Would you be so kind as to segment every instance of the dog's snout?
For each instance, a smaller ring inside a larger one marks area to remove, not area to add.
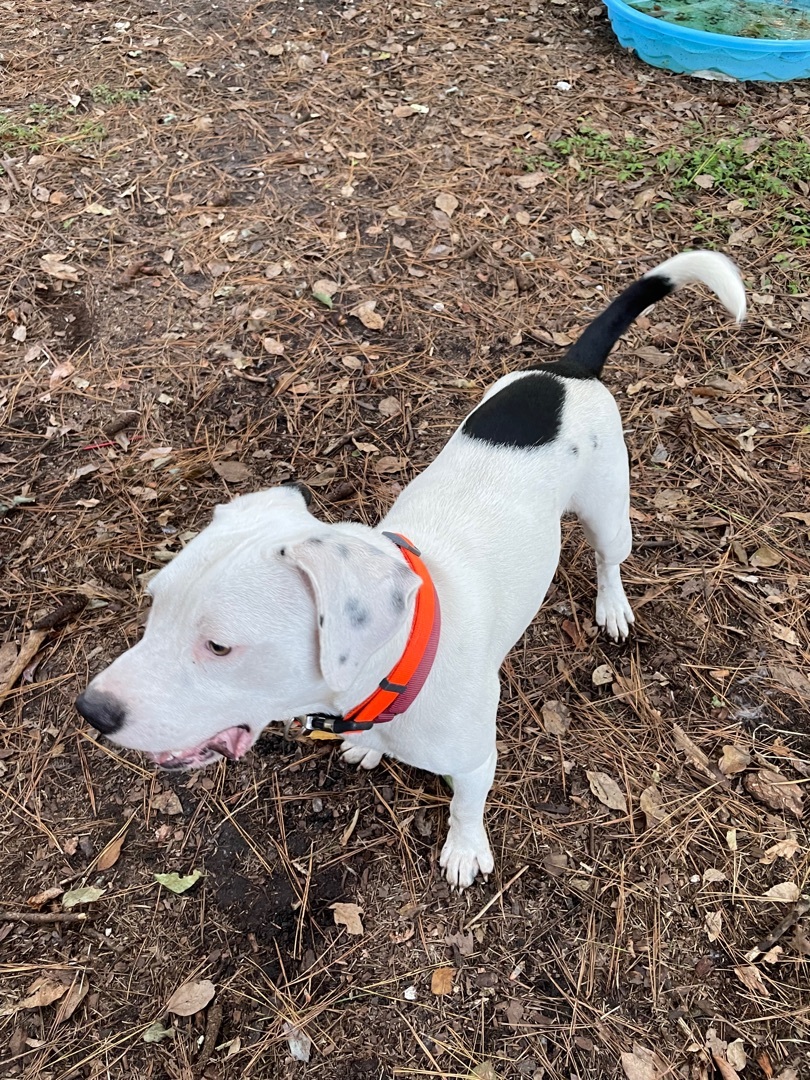
[[[111,735],[118,731],[123,725],[125,720],[125,710],[123,706],[112,698],[93,693],[89,688],[77,698],[75,704],[78,711],[86,721],[104,735]]]

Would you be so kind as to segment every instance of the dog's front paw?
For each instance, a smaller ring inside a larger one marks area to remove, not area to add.
[[[451,827],[440,857],[440,864],[450,885],[460,891],[472,885],[478,873],[486,876],[494,870],[494,861],[490,846],[485,834],[475,837],[464,836]]]
[[[630,625],[634,623],[634,615],[622,588],[601,589],[598,593],[596,604],[596,621],[598,626],[604,629],[614,641],[624,640],[629,636]]]
[[[378,766],[383,756],[381,752],[353,745],[349,741],[345,740],[341,744],[342,760],[348,764],[359,765],[362,769],[371,770]]]

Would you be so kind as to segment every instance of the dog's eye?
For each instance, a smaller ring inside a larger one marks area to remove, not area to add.
[[[212,654],[219,657],[228,655],[231,651],[231,647],[219,644],[209,640],[205,645]]]

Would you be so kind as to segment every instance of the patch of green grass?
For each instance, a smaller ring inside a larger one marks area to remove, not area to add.
[[[612,134],[581,123],[576,132],[550,143],[554,158],[517,151],[526,169],[533,171],[542,168],[555,173],[572,162],[577,170],[577,182],[587,181],[595,176],[608,176],[620,182],[641,178],[660,179],[673,194],[696,192],[710,183],[713,195],[727,201],[740,200],[749,208],[767,209],[772,236],[784,236],[791,247],[802,248],[810,245],[810,213],[800,189],[810,175],[810,144],[801,138],[772,140],[766,133],[750,131],[719,139],[707,132],[699,122],[689,123],[689,148],[684,150],[676,146],[664,151],[651,151],[644,139],[634,136],[618,139]],[[719,207],[713,215],[696,214],[695,231],[708,232],[713,221],[723,233],[723,214]],[[666,199],[655,204],[654,209],[663,212],[670,208]]]
[[[579,175],[582,179],[600,171],[604,171],[616,174],[616,178],[622,181],[644,174],[647,168],[643,152],[644,140],[634,136],[626,136],[623,144],[617,147],[612,141],[612,136],[608,133],[599,131],[586,124],[581,124],[577,132],[552,142],[549,147],[559,158],[549,160],[546,156],[534,155],[524,150],[517,151],[528,171],[536,171],[540,168],[556,171],[568,160],[572,158],[580,164]]]
[[[100,142],[106,135],[106,128],[99,118],[78,113],[73,106],[56,106],[39,103],[32,103],[23,110],[0,110],[0,150],[10,154],[22,151],[37,153],[46,145],[64,146],[75,143]]]
[[[112,89],[104,84],[100,84],[91,88],[90,95],[93,101],[100,104],[111,105],[126,103],[135,103],[140,101],[144,96],[144,92],[137,89]]]

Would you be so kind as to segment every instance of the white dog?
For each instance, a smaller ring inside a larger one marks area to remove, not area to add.
[[[290,485],[246,495],[216,509],[213,522],[150,583],[153,605],[143,639],[97,676],[76,703],[88,722],[121,746],[145,751],[163,768],[187,768],[244,755],[267,724],[307,715],[309,727],[344,733],[343,757],[370,770],[385,755],[452,779],[449,832],[439,860],[451,885],[463,889],[495,866],[482,816],[496,766],[496,720],[501,662],[536,614],[558,565],[561,514],[575,512],[597,557],[596,621],[615,640],[626,637],[633,617],[620,577],[620,564],[631,551],[628,462],[618,407],[598,377],[613,344],[641,312],[688,281],[708,285],[739,322],[745,314],[745,293],[736,267],[721,254],[702,251],[672,257],[628,288],[588,327],[562,360],[501,377],[464,421],[434,462],[403,491],[380,526],[326,524],[311,516],[303,491]]]

